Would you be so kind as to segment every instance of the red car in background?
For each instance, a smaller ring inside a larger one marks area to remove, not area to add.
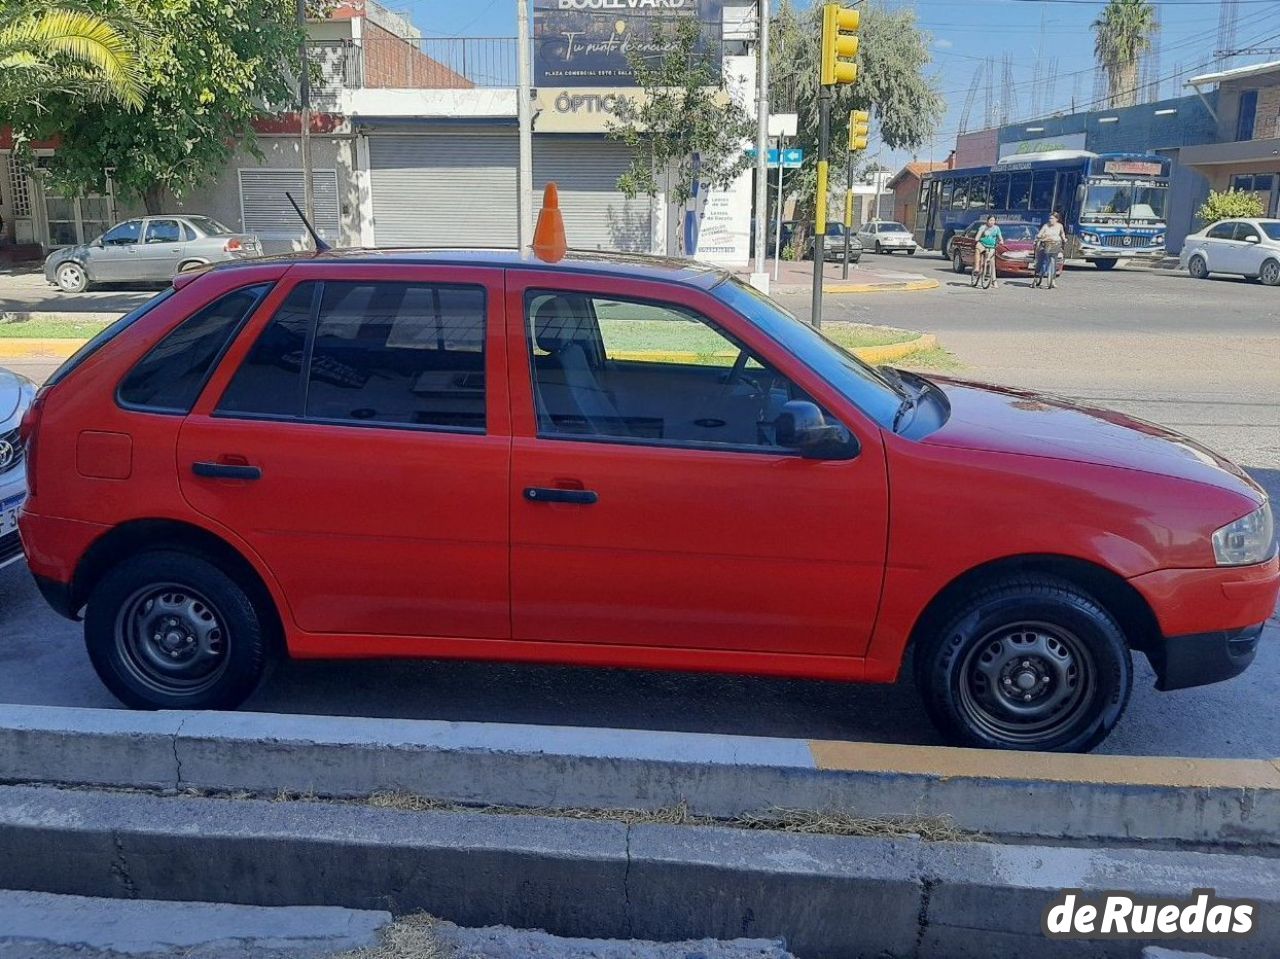
[[[998,245],[996,253],[997,276],[1033,276],[1035,268],[1035,237],[1038,229],[1036,225],[1020,222],[998,222],[1004,241]],[[974,250],[978,230],[986,223],[984,219],[975,221],[965,232],[955,235],[951,242],[951,256],[954,272],[959,273],[968,273],[974,268]],[[1062,260],[1059,258],[1057,271],[1060,276],[1062,270]]]
[[[1241,469],[1183,436],[1119,414],[1040,394],[869,366],[731,275],[692,261],[576,253],[550,263],[513,251],[351,251],[248,260],[176,276],[171,289],[101,332],[47,381],[23,424],[31,492],[18,522],[32,573],[49,604],[83,623],[90,661],[113,694],[133,708],[232,708],[246,700],[275,658],[449,658],[708,671],[890,683],[909,660],[930,716],[954,743],[1010,749],[1089,750],[1107,735],[1127,705],[1138,652],[1151,660],[1161,690],[1226,680],[1249,666],[1280,586],[1269,498]]]

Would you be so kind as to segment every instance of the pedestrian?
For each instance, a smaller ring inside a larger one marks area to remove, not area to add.
[[[1044,278],[1048,278],[1050,288],[1054,287],[1059,262],[1065,246],[1065,232],[1059,215],[1056,211],[1051,213],[1048,222],[1041,227],[1036,236],[1036,285],[1040,285]]]

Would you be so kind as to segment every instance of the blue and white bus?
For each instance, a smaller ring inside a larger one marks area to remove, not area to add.
[[[934,171],[923,177],[915,236],[921,247],[939,251],[950,259],[952,237],[969,229],[974,222],[994,214],[1000,222],[1025,222],[1038,226],[1047,221],[1050,211],[1058,211],[1067,234],[1066,258],[1093,262],[1101,269],[1113,268],[1118,259],[1157,259],[1164,256],[1170,163],[1166,156],[1136,154],[1096,154],[1084,151],[1061,150],[1003,158],[996,166]]]

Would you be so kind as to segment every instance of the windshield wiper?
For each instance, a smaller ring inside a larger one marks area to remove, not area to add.
[[[896,433],[899,426],[909,414],[915,411],[920,396],[924,390],[913,393],[905,380],[897,370],[888,366],[881,366],[877,368],[901,394],[902,398],[891,425],[892,431]]]
[[[917,397],[912,395],[904,395],[902,400],[895,414],[891,425],[891,429],[894,433],[898,432],[899,426],[909,414],[913,413],[917,405]]]

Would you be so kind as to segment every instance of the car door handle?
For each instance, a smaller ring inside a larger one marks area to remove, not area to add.
[[[535,503],[561,503],[587,505],[595,504],[598,500],[596,491],[580,489],[529,487],[524,489],[523,495],[526,500]]]
[[[199,477],[250,480],[257,480],[261,478],[262,472],[260,468],[256,466],[211,462],[194,462],[192,466],[193,473]]]

